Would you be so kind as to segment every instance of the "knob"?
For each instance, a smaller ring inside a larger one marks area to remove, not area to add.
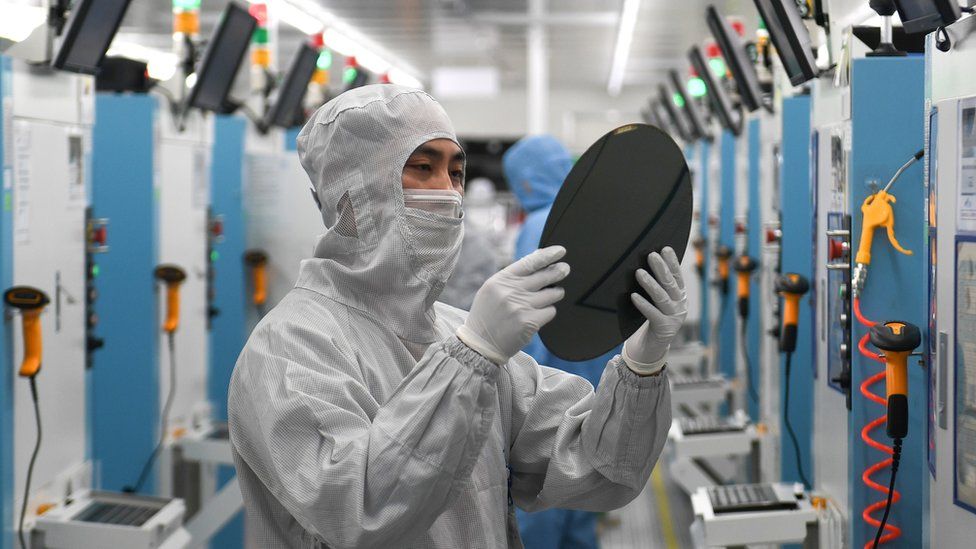
[[[841,259],[847,255],[849,246],[846,242],[838,239],[832,238],[828,240],[828,257],[830,260]]]
[[[94,336],[90,336],[87,338],[87,342],[86,346],[88,351],[92,351],[97,350],[103,347],[105,343],[104,339],[99,337]]]
[[[850,358],[850,351],[849,347],[846,343],[842,343],[839,347],[839,353],[841,357],[846,360]]]

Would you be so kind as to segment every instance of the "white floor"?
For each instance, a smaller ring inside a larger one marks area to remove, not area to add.
[[[667,467],[659,464],[646,488],[634,501],[622,508],[604,515],[598,524],[599,542],[602,549],[630,549],[659,548],[676,549],[693,547],[689,529],[694,518],[689,499],[674,482],[670,477]]]

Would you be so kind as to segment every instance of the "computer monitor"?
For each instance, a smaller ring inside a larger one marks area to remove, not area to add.
[[[318,56],[318,51],[305,43],[298,51],[286,76],[278,91],[277,97],[270,110],[266,119],[268,125],[286,128],[295,125],[295,114],[305,95],[310,80],[316,69],[316,63]]]
[[[679,113],[673,99],[674,92],[664,83],[659,86],[659,105],[664,109],[671,124],[677,134],[683,141],[690,142],[694,141],[695,139],[688,127],[684,117]]]
[[[117,31],[131,0],[77,0],[71,9],[71,13],[60,46],[52,64],[57,69],[87,74],[96,74]]]
[[[699,109],[695,99],[691,97],[687,91],[685,86],[678,71],[673,69],[668,72],[674,88],[683,100],[683,105],[682,109],[686,115],[689,122],[691,133],[694,138],[700,138],[711,139],[711,134]]]
[[[782,63],[793,85],[798,86],[817,77],[818,72],[813,54],[809,33],[801,18],[795,0],[753,0],[765,24]]]
[[[905,32],[911,34],[928,33],[944,26],[951,24],[960,18],[961,10],[956,0],[894,0],[900,18]]]
[[[220,113],[224,108],[227,95],[248,48],[252,34],[257,24],[256,19],[250,15],[246,9],[231,1],[222,14],[212,38],[208,44],[199,68],[195,85],[191,89],[187,102],[188,106]]]
[[[688,56],[692,66],[705,83],[712,110],[725,128],[737,136],[741,133],[742,126],[740,113],[732,107],[732,103],[726,92],[722,81],[713,74],[699,46],[693,46],[689,51]]]
[[[706,20],[712,34],[718,45],[735,81],[740,100],[744,107],[751,113],[762,106],[762,95],[756,70],[746,51],[745,47],[740,37],[715,7],[710,5],[706,10]]]

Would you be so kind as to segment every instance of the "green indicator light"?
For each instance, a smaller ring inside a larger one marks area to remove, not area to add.
[[[94,264],[93,266],[92,264],[91,271],[92,277],[98,277],[100,273],[100,267],[98,264]]]
[[[353,82],[356,78],[358,74],[358,70],[353,67],[347,67],[343,73],[343,79],[344,83],[348,84]]]
[[[705,82],[701,78],[697,77],[692,77],[688,82],[688,92],[691,96],[695,98],[699,98],[705,96],[707,92],[707,88]]]
[[[4,195],[4,211],[11,211],[12,207],[12,200],[11,193],[7,191]]]
[[[674,93],[672,98],[673,102],[677,107],[682,108],[685,106],[685,101],[683,97],[680,93]]]
[[[322,70],[326,70],[330,69],[333,60],[331,51],[327,49],[323,49],[320,53],[317,60],[316,65],[318,69]]]
[[[713,58],[709,59],[708,63],[711,70],[714,75],[719,78],[724,78],[727,72],[727,68],[725,63],[723,59],[719,58]]]
[[[268,30],[267,28],[259,27],[255,29],[255,30],[252,36],[252,42],[258,44],[267,44],[269,39]]]
[[[174,9],[175,10],[192,11],[198,11],[201,6],[201,0],[173,0],[172,4]]]
[[[212,250],[210,254],[210,258],[211,262],[215,262],[218,261],[219,257],[219,252],[215,250]]]

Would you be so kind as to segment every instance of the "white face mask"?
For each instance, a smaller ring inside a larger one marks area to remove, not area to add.
[[[404,205],[408,208],[413,208],[455,219],[460,218],[462,213],[462,197],[460,193],[453,190],[431,189],[403,189]]]

